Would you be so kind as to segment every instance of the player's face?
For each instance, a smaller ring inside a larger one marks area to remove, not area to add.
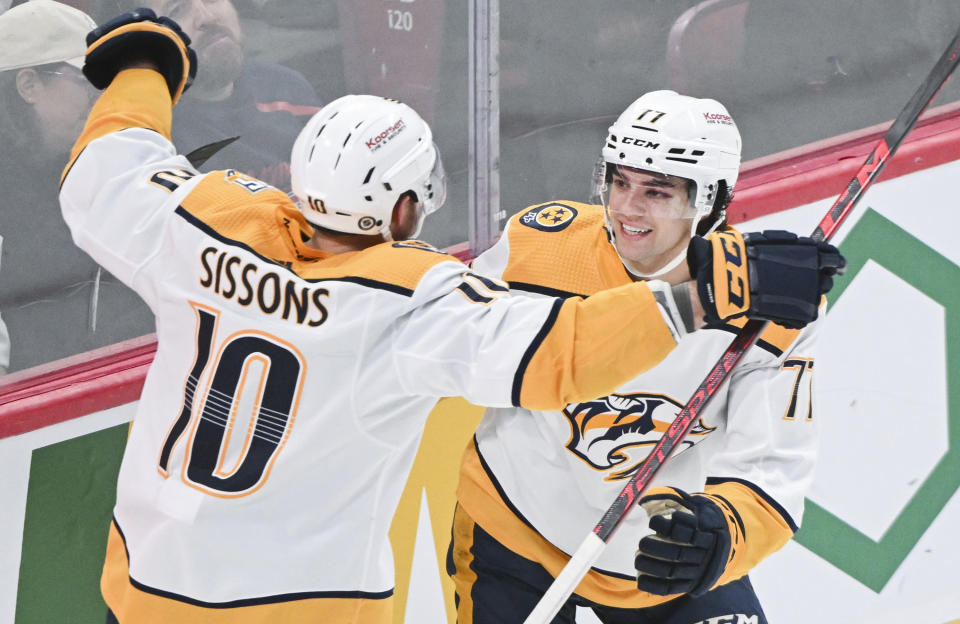
[[[242,45],[243,38],[238,15],[231,0],[154,0],[152,8],[159,14],[168,16],[177,22],[192,41],[191,46],[198,54],[198,73],[191,90],[193,98],[216,92],[232,84],[239,75],[243,60]]]
[[[672,260],[688,245],[692,223],[688,185],[687,180],[617,166],[612,173],[609,186],[608,213],[613,231],[614,242],[620,255],[627,264],[641,273],[654,273]]]
[[[43,133],[43,145],[52,153],[61,153],[69,151],[70,147],[80,134],[97,92],[89,84],[79,69],[65,63],[21,70],[32,73],[28,88],[21,92],[22,97],[32,105]]]

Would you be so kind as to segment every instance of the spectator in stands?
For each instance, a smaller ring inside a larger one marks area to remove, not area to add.
[[[51,0],[33,0],[13,7],[0,14],[0,164],[0,233],[3,237],[0,279],[0,308],[12,338],[12,347],[3,344],[4,330],[0,327],[0,364],[5,365],[2,354],[10,352],[9,370],[19,370],[154,331],[151,313],[134,293],[101,270],[85,253],[75,247],[60,214],[57,197],[59,177],[68,159],[69,148],[79,135],[96,93],[81,74],[86,34],[95,24],[89,16],[73,7]]]
[[[235,6],[242,16],[254,17],[272,25],[284,27],[302,28],[324,28],[335,27],[338,21],[337,0],[235,0]]]
[[[202,167],[204,171],[232,166],[286,191],[290,190],[289,163],[289,147],[308,118],[319,109],[321,103],[313,88],[303,76],[290,68],[249,58],[244,53],[244,36],[233,0],[117,0],[123,6],[110,8],[109,16],[116,14],[116,9],[131,10],[143,6],[176,20],[191,38],[199,60],[198,74],[190,90],[174,110],[173,141],[187,152],[235,136],[239,138],[218,152]]]

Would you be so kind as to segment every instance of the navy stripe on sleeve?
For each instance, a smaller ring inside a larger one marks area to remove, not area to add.
[[[516,407],[520,407],[520,399],[523,380],[526,370],[533,356],[555,324],[559,311],[565,300],[557,298],[550,311],[541,328],[528,347],[521,360],[515,375],[512,389],[511,402]]]

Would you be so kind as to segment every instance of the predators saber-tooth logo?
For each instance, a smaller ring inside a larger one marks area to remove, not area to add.
[[[571,425],[571,436],[567,448],[594,469],[605,472],[604,480],[612,481],[630,478],[665,432],[684,405],[664,395],[635,393],[610,395],[591,401],[567,405],[563,411]],[[690,447],[715,429],[704,426],[702,422],[698,420],[677,452]]]

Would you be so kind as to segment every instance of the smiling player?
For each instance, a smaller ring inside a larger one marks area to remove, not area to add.
[[[758,296],[784,314],[753,347],[640,501],[647,513],[630,514],[554,621],[573,624],[576,606],[590,607],[604,624],[636,623],[689,624],[708,621],[767,622],[746,574],[761,560],[784,545],[798,528],[818,448],[818,422],[812,406],[812,378],[819,321],[816,307],[792,297]],[[709,322],[706,329],[687,334],[666,360],[607,395],[552,411],[533,411],[522,408],[488,409],[463,459],[448,567],[455,581],[460,623],[522,622],[657,442],[732,339],[743,319],[730,322]],[[602,150],[599,206],[565,201],[532,206],[511,218],[497,244],[474,261],[475,270],[507,282],[512,291],[535,296],[587,296],[599,290],[636,281],[683,283],[696,273],[704,255],[700,236],[720,237],[728,260],[740,234],[725,225],[725,212],[740,170],[740,135],[732,118],[719,102],[659,90],[640,97],[611,126]],[[843,261],[834,248],[821,245],[820,267],[829,266],[808,292],[826,292]],[[748,241],[817,246],[812,241],[782,231],[743,235]],[[777,278],[796,285],[800,264],[782,255],[777,262]],[[732,272],[725,293],[736,298],[738,292]],[[577,350],[589,351],[593,345],[579,344]]]

